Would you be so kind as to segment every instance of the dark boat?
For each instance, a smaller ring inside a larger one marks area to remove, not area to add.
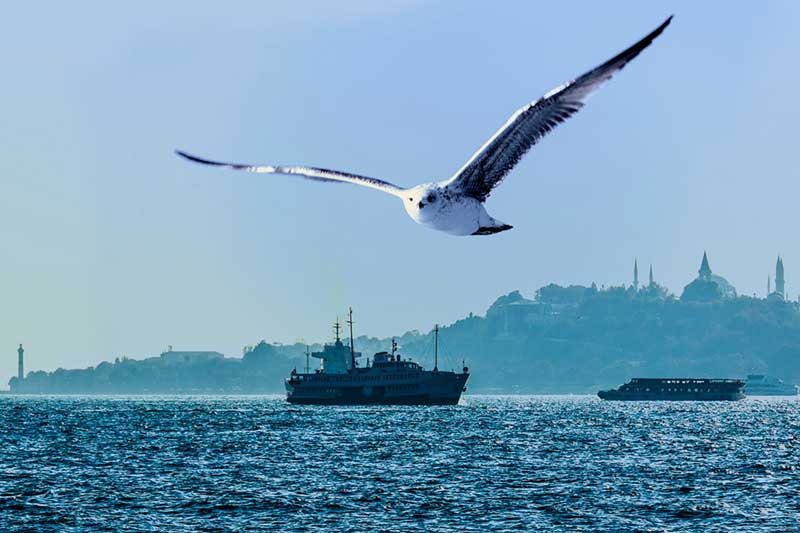
[[[321,359],[321,368],[312,373],[307,362],[305,373],[298,373],[295,369],[285,381],[288,402],[296,404],[321,405],[454,405],[458,403],[469,376],[469,370],[465,365],[460,373],[438,370],[438,325],[435,329],[435,362],[433,370],[424,370],[422,366],[397,352],[397,344],[392,340],[392,351],[375,353],[371,365],[368,359],[366,366],[360,367],[356,360],[362,355],[354,350],[352,327],[352,309],[348,321],[350,328],[350,345],[345,345],[339,338],[339,322],[334,325],[335,343],[324,345],[323,351],[306,355]]]
[[[745,397],[743,390],[745,384],[744,380],[734,379],[676,378],[635,378],[616,389],[597,392],[600,398],[606,400],[641,401],[733,401],[740,400]]]

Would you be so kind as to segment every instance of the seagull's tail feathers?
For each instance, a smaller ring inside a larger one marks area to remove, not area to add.
[[[494,219],[492,219],[491,223],[482,225],[471,235],[490,235],[498,233],[509,230],[513,228],[513,226]]]

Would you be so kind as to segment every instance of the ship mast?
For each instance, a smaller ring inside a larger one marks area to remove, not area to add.
[[[350,334],[350,340],[351,362],[351,369],[355,370],[356,366],[355,361],[354,342],[353,335],[353,325],[352,312],[352,308],[349,308],[349,313],[347,322],[349,326]]]
[[[338,342],[340,341],[340,331],[341,327],[338,315],[333,327],[335,334],[335,341]]]
[[[435,363],[433,371],[438,373],[438,340],[439,328],[438,324],[436,324],[434,329],[435,335]]]
[[[306,345],[306,354],[305,352],[306,358],[306,374],[310,374],[310,349],[309,345]]]

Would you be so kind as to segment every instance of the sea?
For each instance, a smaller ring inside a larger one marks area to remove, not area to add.
[[[337,407],[291,406],[280,396],[0,397],[0,531],[5,532],[194,532],[259,531],[300,532],[511,532],[530,531],[777,532],[800,531],[800,400],[755,398],[737,402],[605,402],[590,396],[469,396],[450,407]]]

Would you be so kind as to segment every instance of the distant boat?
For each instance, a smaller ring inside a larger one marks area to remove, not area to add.
[[[359,368],[356,359],[362,355],[354,350],[352,327],[352,309],[348,321],[350,328],[350,345],[346,346],[339,337],[340,326],[338,322],[334,325],[335,343],[325,345],[322,352],[307,354],[306,373],[298,373],[295,368],[285,382],[288,403],[297,404],[320,405],[454,405],[458,403],[469,376],[469,370],[465,365],[460,373],[438,370],[438,325],[435,329],[435,361],[433,371],[424,370],[421,365],[401,356],[397,351],[397,344],[392,340],[392,351],[375,353],[371,364]],[[309,371],[308,355],[322,360],[322,368],[314,372]]]
[[[616,389],[597,392],[600,398],[606,400],[641,401],[733,401],[740,400],[745,397],[743,390],[745,384],[743,380],[735,379],[677,378],[635,378]]]
[[[786,383],[781,379],[761,374],[752,374],[747,376],[745,387],[745,393],[749,396],[798,396],[798,386]]]

